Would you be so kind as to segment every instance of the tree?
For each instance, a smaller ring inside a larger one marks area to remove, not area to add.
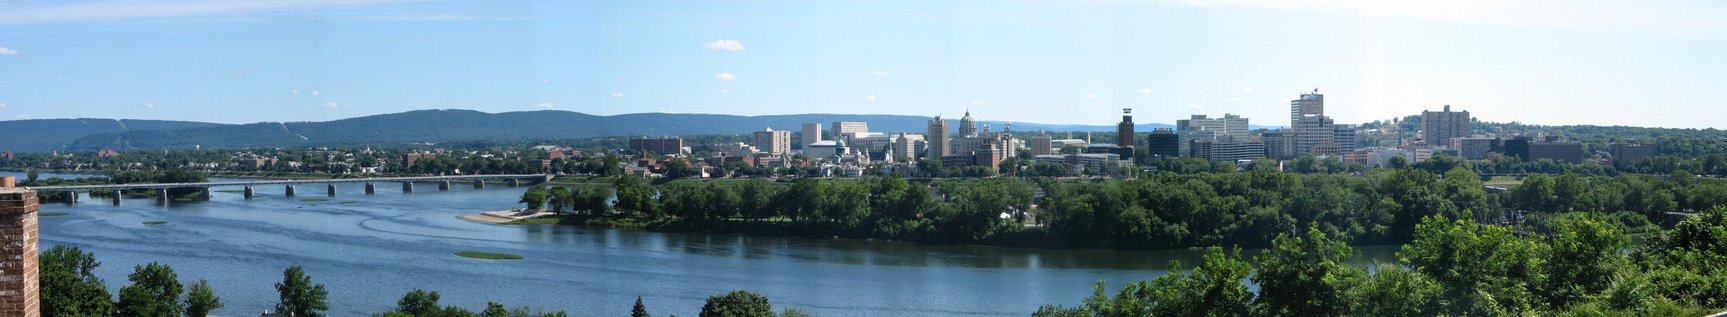
[[[200,279],[197,283],[189,286],[185,303],[187,317],[206,317],[210,311],[224,307],[224,305],[205,280]]]
[[[40,271],[41,312],[44,317],[69,316],[104,316],[110,314],[113,308],[109,293],[100,279],[93,275],[94,269],[100,265],[92,253],[83,252],[79,248],[57,245],[39,256],[41,266]]]
[[[285,269],[283,281],[275,284],[280,296],[280,301],[275,308],[278,313],[286,313],[296,316],[313,317],[322,316],[321,312],[329,308],[326,302],[327,292],[323,284],[313,284],[310,276],[306,275],[302,267],[296,266]]]
[[[132,284],[122,288],[119,293],[119,302],[116,308],[121,315],[130,316],[147,316],[174,317],[182,315],[185,311],[185,307],[180,301],[182,287],[171,267],[153,262],[146,265],[135,266],[135,272],[128,276]]]
[[[1536,283],[1543,278],[1541,267],[1543,251],[1540,244],[1515,236],[1508,228],[1496,226],[1478,226],[1469,220],[1472,216],[1466,211],[1463,217],[1452,219],[1442,216],[1427,217],[1416,229],[1415,240],[1405,246],[1396,254],[1400,261],[1415,271],[1430,277],[1442,287],[1444,295],[1440,303],[1441,313],[1453,315],[1519,315],[1529,312],[1534,308]]]
[[[1204,255],[1201,264],[1190,273],[1179,273],[1179,263],[1172,261],[1171,274],[1158,277],[1151,282],[1150,287],[1140,290],[1157,293],[1153,296],[1155,303],[1150,308],[1150,316],[1248,316],[1253,295],[1242,282],[1253,269],[1251,265],[1241,260],[1239,247],[1232,252],[1226,252],[1219,248],[1213,248]]]
[[[568,208],[572,206],[575,200],[574,195],[576,194],[567,188],[560,186],[550,188],[549,193],[549,203],[553,212],[560,215],[564,213]]]
[[[397,311],[417,316],[428,316],[439,311],[439,307],[438,302],[440,298],[440,294],[434,291],[430,292],[420,289],[414,289],[403,296],[398,302]]]
[[[542,210],[549,197],[549,192],[545,186],[534,186],[523,193],[519,202],[527,204],[527,209],[531,211]]]
[[[650,317],[652,316],[647,310],[642,300],[642,296],[638,296],[632,308],[631,317]]]
[[[1619,230],[1602,219],[1600,214],[1593,213],[1572,217],[1564,217],[1555,221],[1553,225],[1554,232],[1547,238],[1550,251],[1542,269],[1548,275],[1540,293],[1546,298],[1549,308],[1560,309],[1582,300],[1586,296],[1599,293],[1607,289],[1612,282],[1613,275],[1622,258],[1620,251],[1629,242]]]
[[[775,315],[768,299],[760,294],[742,290],[735,290],[726,294],[708,297],[699,315],[703,317],[771,317]]]
[[[1371,276],[1359,285],[1347,290],[1347,297],[1352,300],[1347,307],[1350,316],[1434,316],[1439,314],[1437,305],[1441,290],[1440,286],[1427,277],[1398,265],[1390,264],[1377,264]]]
[[[499,303],[493,302],[488,302],[487,307],[479,316],[486,317],[510,317],[508,311],[505,306]]]
[[[1314,223],[1310,225],[1304,237],[1280,234],[1273,241],[1271,247],[1258,256],[1259,272],[1251,279],[1260,285],[1260,295],[1256,300],[1256,315],[1267,316],[1339,316],[1347,309],[1348,299],[1345,292],[1359,283],[1365,273],[1344,263],[1354,252],[1346,243],[1328,238]]]

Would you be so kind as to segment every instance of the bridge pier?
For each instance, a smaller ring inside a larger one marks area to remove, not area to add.
[[[209,187],[203,187],[200,193],[202,200],[207,201],[211,200],[213,197],[213,190]]]
[[[486,185],[485,181],[482,179],[476,179],[473,184],[474,188],[479,189],[484,189]]]
[[[370,195],[375,194],[376,192],[376,187],[375,183],[367,182],[364,186],[364,190],[365,194]]]
[[[520,186],[520,180],[515,178],[510,178],[508,181],[509,186],[513,187],[517,187]]]
[[[414,186],[412,182],[403,182],[402,185],[402,191],[405,193],[409,193],[413,192],[414,188]]]
[[[335,197],[337,193],[336,185],[332,184],[328,184],[327,187],[327,193],[328,197]]]
[[[296,196],[296,190],[294,185],[286,185],[285,190],[285,196],[289,197],[293,197]]]
[[[77,205],[78,201],[78,193],[75,191],[68,191],[67,194],[68,194],[67,203],[69,205]]]
[[[247,199],[252,199],[255,194],[254,189],[250,186],[245,186],[243,192],[244,198]]]
[[[121,190],[113,190],[110,195],[113,206],[120,206],[122,201],[123,191]]]
[[[439,190],[442,191],[446,191],[450,190],[451,185],[450,181],[444,180],[446,181],[440,181],[439,184]]]
[[[158,199],[162,204],[166,205],[170,200],[168,189],[164,188],[160,188],[162,189],[158,189]]]

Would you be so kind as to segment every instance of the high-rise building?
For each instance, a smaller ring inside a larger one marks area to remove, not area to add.
[[[1048,135],[1043,131],[1039,131],[1038,135],[1031,136],[1029,140],[1029,146],[1031,155],[1035,156],[1044,155],[1052,155],[1055,150],[1053,147],[1052,137]]]
[[[1268,131],[1261,134],[1261,140],[1264,144],[1265,153],[1266,157],[1278,160],[1291,159],[1295,157],[1295,139],[1293,134],[1286,130],[1281,129],[1276,131]]]
[[[949,140],[949,123],[943,119],[939,115],[928,121],[926,135],[926,151],[925,158],[932,160],[939,160],[944,156],[950,155],[951,151]],[[965,119],[969,120],[969,111]]]
[[[1335,144],[1337,132],[1332,119],[1322,115],[1306,115],[1294,123],[1293,127],[1295,134],[1296,155],[1313,154],[1315,146],[1326,143]]]
[[[778,131],[768,128],[763,131],[754,132],[752,136],[752,145],[758,149],[772,155],[782,155],[789,154],[791,150],[790,144],[791,140],[789,131]]]
[[[960,120],[957,137],[972,137],[977,136],[978,132],[976,123],[969,113],[968,110]]]
[[[1148,154],[1152,156],[1177,157],[1181,155],[1179,141],[1179,136],[1172,130],[1165,128],[1159,128],[1148,134],[1147,139]]]
[[[1333,124],[1333,135],[1332,142],[1338,145],[1339,153],[1348,153],[1355,150],[1358,144],[1356,131],[1354,125],[1344,124]]]
[[[1189,147],[1191,152],[1188,156],[1219,162],[1230,162],[1260,158],[1264,155],[1264,143],[1251,141],[1229,141],[1207,140],[1195,140]]]
[[[1250,137],[1249,120],[1238,115],[1226,113],[1222,118],[1210,118],[1206,115],[1191,115],[1189,119],[1177,120],[1177,132],[1190,131],[1213,131],[1220,135],[1243,139]]]
[[[806,146],[823,140],[821,124],[817,123],[804,123],[802,126],[800,146]]]
[[[831,134],[830,138],[833,140],[846,140],[853,135],[867,133],[869,130],[866,122],[833,122],[831,128]]]
[[[1447,146],[1451,145],[1451,139],[1469,136],[1471,132],[1469,126],[1471,119],[1469,111],[1452,112],[1449,105],[1445,105],[1442,112],[1422,111],[1422,134],[1428,145]]]
[[[1624,169],[1642,161],[1657,155],[1657,149],[1654,145],[1638,144],[1625,144],[1617,143],[1611,145],[1611,154],[1613,157],[1613,163],[1616,168]]]
[[[895,155],[902,156],[909,159],[914,159],[920,155],[920,151],[921,145],[925,144],[925,135],[901,133],[894,141],[893,147]]]
[[[1117,145],[1121,147],[1132,147],[1136,145],[1134,124],[1131,113],[1131,108],[1123,108],[1123,113],[1121,122],[1118,123],[1117,139]]]
[[[1291,121],[1292,127],[1297,123],[1305,116],[1324,116],[1324,106],[1323,95],[1318,93],[1316,88],[1312,93],[1303,94],[1297,99],[1291,101]]]

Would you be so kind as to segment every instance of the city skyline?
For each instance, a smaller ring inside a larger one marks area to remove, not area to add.
[[[488,5],[434,1],[343,0],[314,2],[272,1],[237,3],[206,1],[0,3],[0,87],[0,120],[82,117],[191,120],[212,122],[319,121],[422,109],[453,108],[497,112],[555,109],[602,115],[647,112],[738,114],[856,113],[954,117],[970,109],[986,120],[1110,126],[1119,108],[1134,108],[1140,122],[1170,123],[1193,114],[1233,113],[1277,126],[1289,100],[1314,88],[1330,97],[1327,114],[1346,124],[1414,115],[1449,105],[1487,121],[1692,128],[1721,127],[1708,119],[1725,113],[1710,102],[1727,96],[1709,87],[1725,81],[1715,57],[1726,51],[1727,25],[1712,18],[1724,5],[1705,2],[1621,3],[1592,2],[1518,6],[1476,1],[1373,4],[1350,1],[1018,1],[1005,3],[841,2],[803,3],[702,1],[682,4],[541,2]]]

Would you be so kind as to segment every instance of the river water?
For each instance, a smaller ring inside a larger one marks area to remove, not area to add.
[[[326,197],[324,185],[301,185],[298,197],[284,197],[282,186],[257,187],[258,197],[248,200],[237,193],[217,192],[211,201],[158,203],[151,199],[125,199],[120,206],[84,195],[80,204],[44,203],[41,211],[70,213],[39,219],[42,250],[55,245],[73,245],[94,253],[102,265],[97,271],[112,293],[125,284],[133,266],[155,261],[171,265],[184,283],[206,278],[226,303],[219,316],[253,316],[273,308],[278,298],[273,286],[287,266],[299,265],[328,289],[331,316],[362,316],[391,309],[402,294],[417,287],[442,293],[442,304],[481,310],[487,301],[569,312],[576,316],[626,316],[638,294],[654,315],[696,315],[707,296],[742,288],[766,295],[776,309],[795,308],[821,316],[982,316],[1027,315],[1043,304],[1078,305],[1099,279],[1115,286],[1167,274],[1167,262],[1177,258],[1189,267],[1198,262],[1201,251],[1052,250],[971,246],[929,246],[895,242],[702,234],[675,234],[595,227],[489,225],[458,220],[457,215],[510,208],[525,188],[493,184],[484,190],[458,183],[449,191],[439,191],[433,184],[418,184],[414,193],[402,193],[397,183],[379,183],[377,195],[364,195],[361,184],[339,185],[337,197]],[[454,256],[464,250],[524,255],[524,260],[481,260]],[[1392,247],[1364,247],[1357,262],[1391,261]],[[146,221],[167,221],[159,225],[145,225]]]

